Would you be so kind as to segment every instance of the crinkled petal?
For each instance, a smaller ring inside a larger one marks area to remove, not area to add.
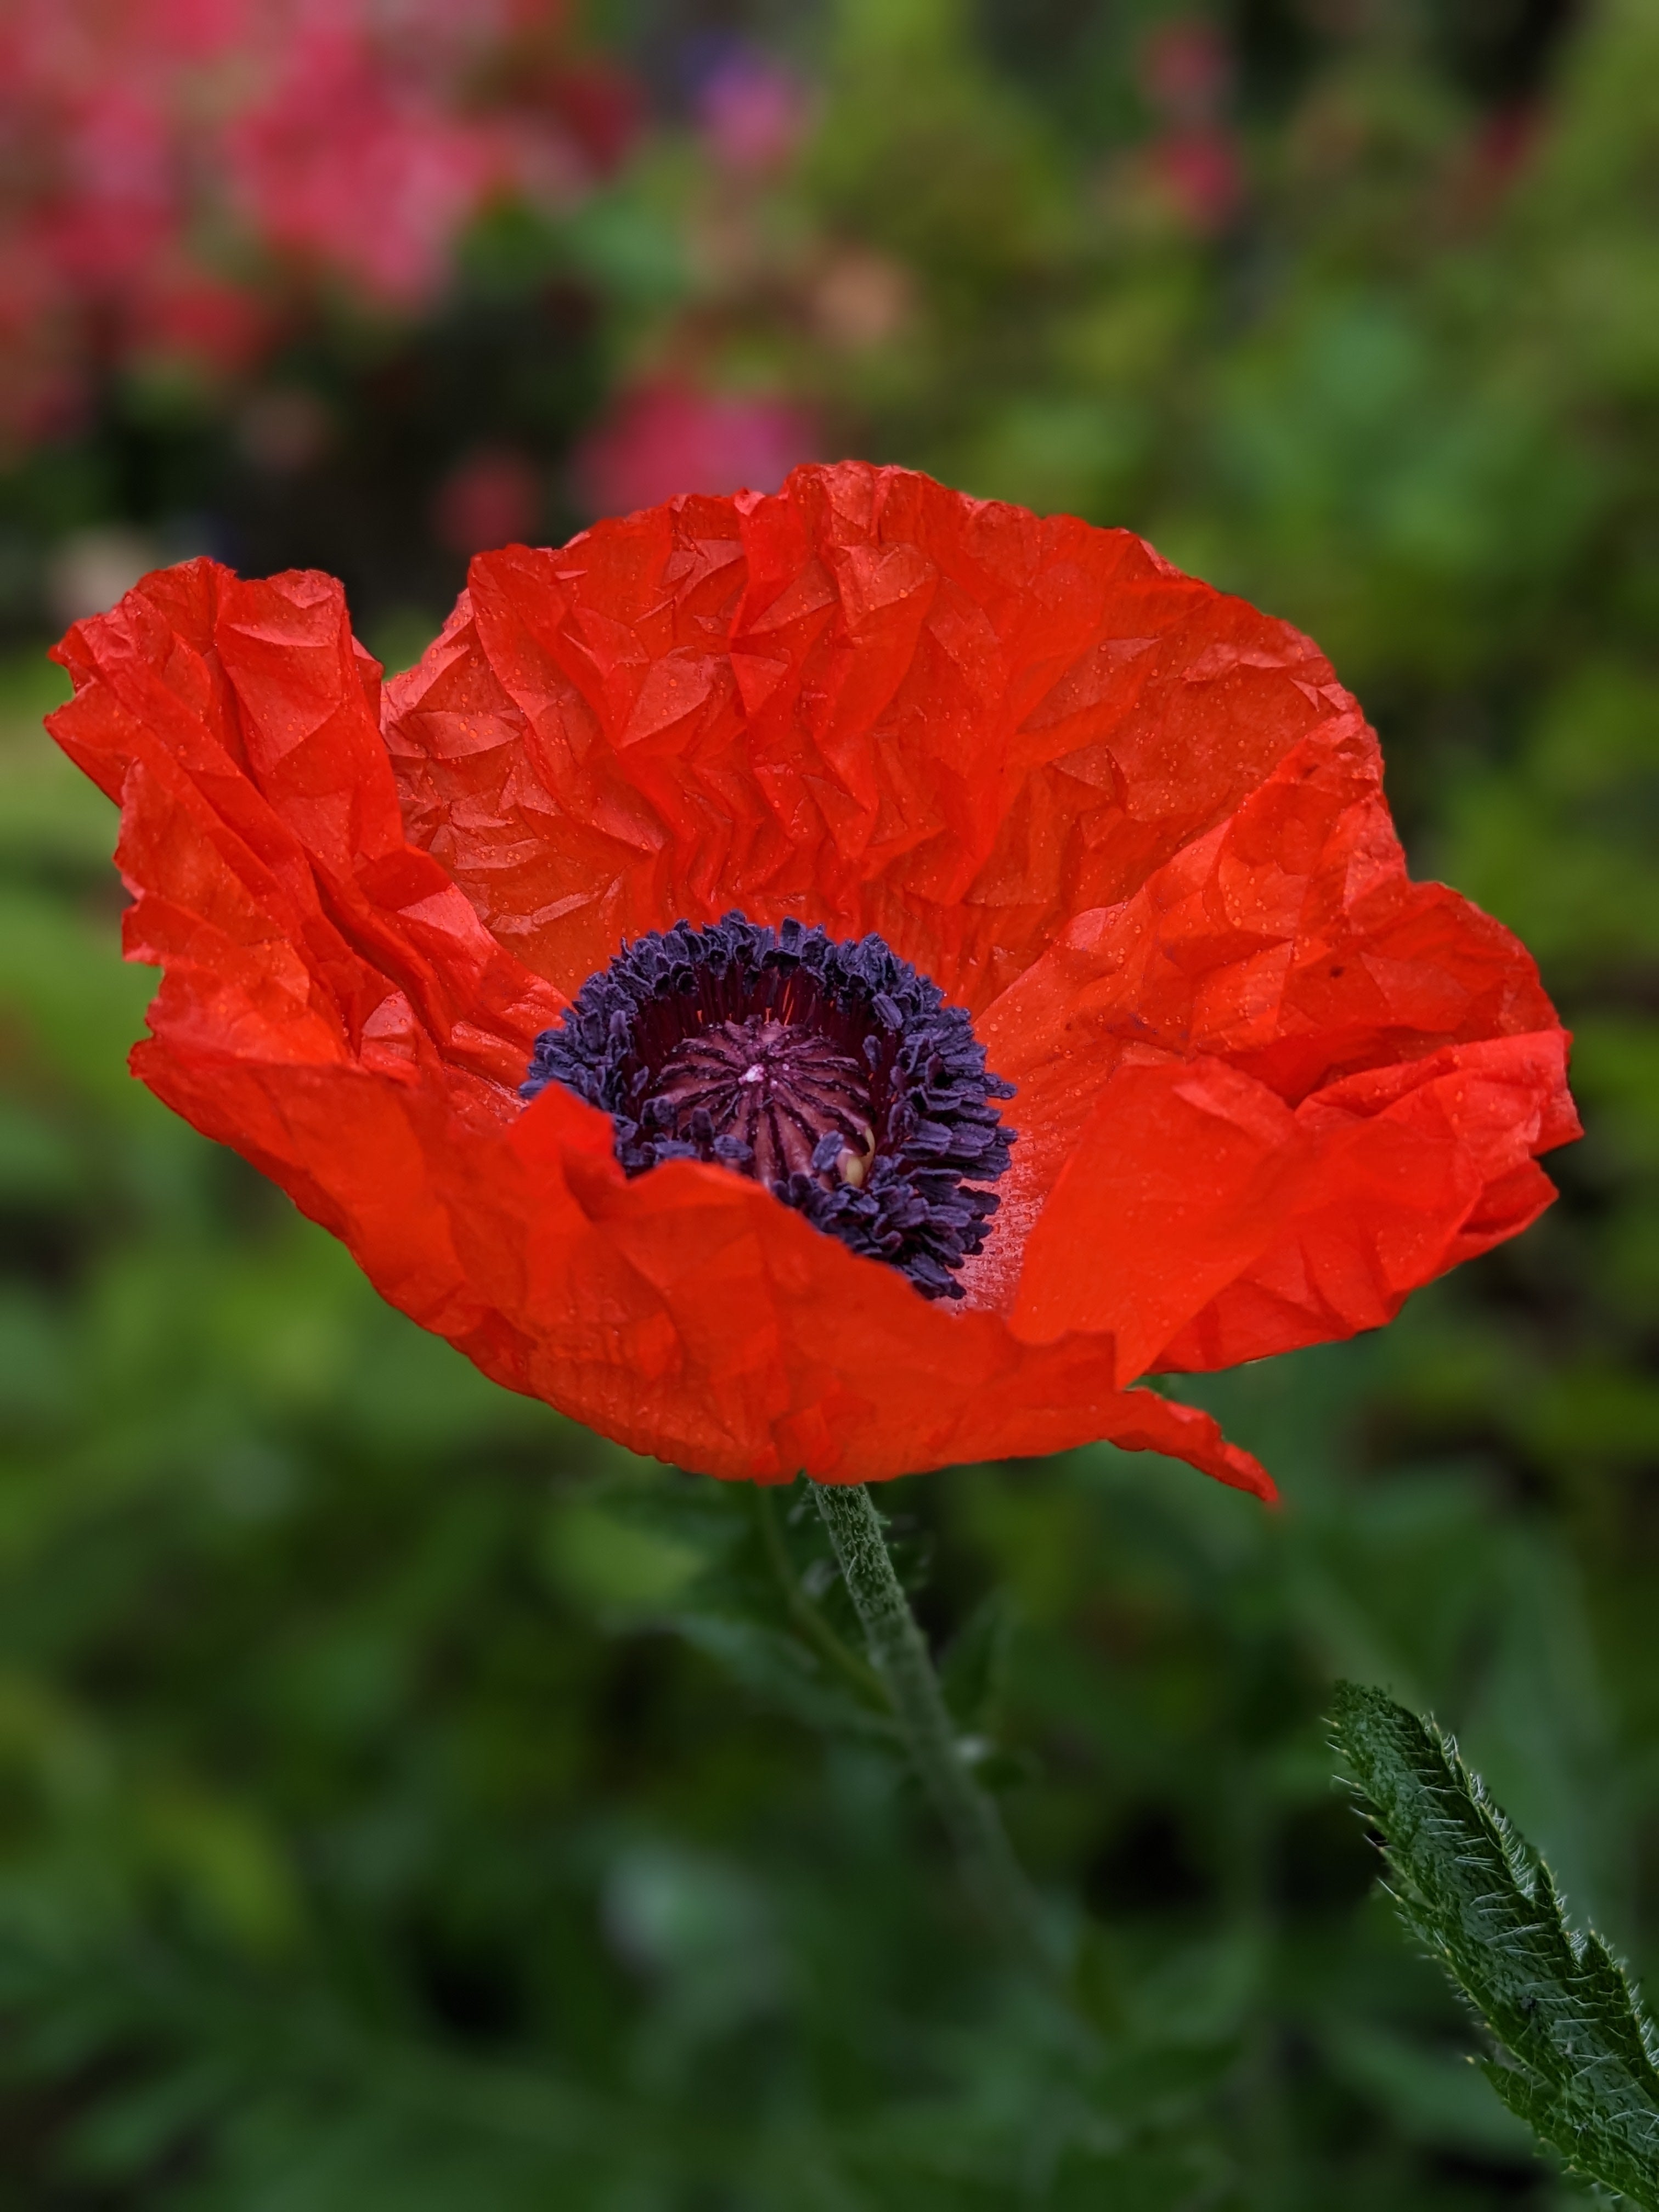
[[[1022,1131],[998,1235],[973,1279],[975,1293],[1037,1340],[1079,1328],[1114,1334],[1120,1383],[1152,1367],[1211,1367],[1350,1334],[1389,1319],[1409,1291],[1526,1224],[1553,1194],[1534,1158],[1578,1133],[1565,1073],[1566,1042],[1528,953],[1509,933],[1443,886],[1411,884],[1382,801],[1376,741],[1359,723],[1304,739],[1224,823],[1184,850],[1121,907],[1082,915],[980,1020],[993,1064],[1019,1085],[1014,1112]]]
[[[759,922],[794,916],[843,933],[876,930],[970,1009],[982,1008],[1081,911],[1127,897],[1163,862],[1223,819],[1308,733],[1358,719],[1315,647],[1291,628],[1175,571],[1133,535],[966,498],[915,473],[850,464],[799,470],[775,498],[689,499],[592,529],[561,550],[481,555],[451,624],[420,664],[388,686],[386,727],[413,838],[441,860],[495,935],[568,994],[613,956],[621,937],[738,908]]]
[[[448,1061],[482,1078],[510,1102],[537,1033],[562,1010],[562,998],[501,950],[439,865],[404,840],[394,784],[376,720],[380,671],[352,640],[339,584],[307,572],[246,583],[206,560],[148,577],[112,614],[75,626],[59,650],[77,695],[50,720],[58,742],[124,809],[118,860],[136,900],[125,920],[129,955],[165,965],[170,983],[195,969],[198,995],[259,975],[269,1031],[283,1056],[373,1047],[393,1050],[408,1009]],[[202,1041],[218,1033],[210,1012]]]
[[[337,586],[307,575],[246,585],[201,562],[147,580],[112,615],[76,627],[63,650],[77,695],[52,720],[58,740],[124,805],[120,861],[133,893],[127,949],[166,971],[134,1070],[194,1126],[240,1150],[349,1247],[382,1294],[509,1387],[535,1394],[632,1447],[722,1476],[857,1481],[972,1459],[1044,1452],[1103,1437],[1182,1457],[1224,1481],[1270,1496],[1268,1478],[1204,1415],[1147,1392],[1114,1389],[1110,1341],[1078,1334],[1042,1345],[1023,1342],[1000,1316],[931,1306],[895,1271],[855,1256],[742,1176],[678,1163],[630,1183],[615,1162],[610,1121],[556,1087],[524,1111],[512,1091],[534,1035],[563,1002],[493,939],[431,855],[404,844],[371,710],[374,672],[353,649]]]
[[[77,687],[56,734],[123,807],[129,951],[166,970],[137,1071],[196,1125],[239,1147],[348,1242],[382,1292],[496,1376],[643,1449],[724,1474],[852,1480],[1113,1436],[1261,1491],[1267,1479],[1201,1415],[1128,1384],[1150,1370],[1210,1367],[1374,1326],[1416,1285],[1522,1227],[1552,1195],[1535,1158],[1576,1133],[1560,1028],[1522,947],[1453,892],[1407,880],[1364,718],[1305,638],[1171,569],[1133,537],[964,499],[907,471],[802,469],[775,499],[680,500],[547,550],[483,556],[445,633],[377,712],[378,671],[352,642],[338,586],[308,574],[244,584],[206,562],[156,576],[62,648]],[[881,934],[974,1011],[994,1068],[1017,1084],[1015,1162],[988,1247],[964,1272],[967,1311],[928,1304],[894,1271],[856,1257],[738,1175],[681,1162],[626,1180],[605,1119],[555,1089],[523,1112],[514,1095],[535,1036],[629,934],[731,908]]]
[[[1409,1077],[1409,1087],[1358,1076],[1316,1092],[1294,1111],[1258,1079],[1211,1057],[1123,1064],[1106,1085],[1027,1243],[1012,1326],[1032,1342],[1083,1328],[1113,1337],[1120,1384],[1155,1367],[1211,1367],[1350,1334],[1389,1321],[1410,1291],[1528,1221],[1554,1194],[1532,1160],[1549,1103],[1565,1090],[1565,1040],[1559,1031],[1449,1048],[1388,1078]]]
[[[1234,1485],[1271,1494],[1260,1468],[1222,1439],[1207,1418],[1147,1392],[1110,1389],[1111,1346],[1082,1338],[1046,1346],[1023,1346],[998,1317],[929,1304],[894,1270],[854,1255],[745,1178],[693,1163],[674,1163],[629,1182],[615,1164],[609,1121],[554,1087],[538,1098],[507,1140],[526,1181],[492,1177],[494,1200],[530,1218],[526,1340],[544,1347],[527,1386],[634,1447],[715,1473],[786,1480],[801,1468],[821,1480],[856,1481],[969,1460],[1046,1453],[1101,1437],[1184,1457]]]

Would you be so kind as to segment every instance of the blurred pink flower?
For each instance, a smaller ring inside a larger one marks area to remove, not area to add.
[[[267,300],[291,293],[295,266],[396,311],[420,307],[446,283],[460,235],[491,198],[504,192],[561,204],[617,155],[632,124],[625,80],[612,69],[572,60],[563,0],[0,0],[0,435],[30,437],[69,416],[99,371],[136,353],[184,353],[216,372],[246,364],[282,321]],[[260,255],[290,264],[274,281]]]
[[[334,22],[296,39],[261,97],[233,118],[223,139],[230,204],[264,242],[358,282],[375,298],[393,304],[415,304],[440,285],[460,230],[509,173],[504,149],[487,126],[448,114],[435,88],[386,65],[362,33]]]
[[[158,264],[150,273],[151,281],[131,300],[125,336],[130,350],[137,355],[180,360],[213,373],[233,375],[248,367],[264,353],[274,324],[261,301],[250,292],[180,260],[174,265]]]
[[[761,173],[786,167],[804,138],[810,118],[810,103],[805,87],[778,62],[752,50],[739,48],[726,57],[704,77],[696,93],[696,115],[714,154],[725,167],[741,173]]]
[[[64,106],[52,147],[62,188],[42,216],[41,233],[71,283],[121,288],[149,256],[165,248],[177,234],[182,217],[181,197],[172,155],[168,119],[158,103],[131,84],[99,83]]]
[[[543,508],[543,486],[537,471],[525,455],[504,447],[480,447],[462,459],[442,481],[434,501],[434,527],[439,540],[455,552],[467,555],[531,539],[537,532]]]
[[[1155,173],[1188,226],[1201,236],[1214,236],[1224,231],[1237,213],[1244,194],[1244,173],[1237,143],[1231,133],[1216,125],[1195,125],[1169,131],[1155,142],[1151,150]]]
[[[816,424],[808,409],[781,398],[702,393],[684,380],[669,378],[640,385],[621,397],[605,422],[588,436],[575,457],[574,473],[579,490],[595,513],[617,515],[653,506],[679,493],[729,494],[739,489],[774,492],[797,464],[820,456]]]

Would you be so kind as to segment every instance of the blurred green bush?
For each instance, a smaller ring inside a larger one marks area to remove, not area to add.
[[[671,118],[562,232],[486,235],[451,307],[398,356],[307,358],[282,371],[329,406],[335,460],[263,489],[225,422],[115,413],[0,481],[0,517],[25,548],[89,521],[166,532],[193,514],[253,567],[303,556],[346,571],[386,651],[409,653],[455,570],[413,501],[477,428],[517,438],[544,471],[550,527],[580,514],[567,456],[613,392],[664,368],[813,405],[833,445],[922,465],[968,489],[1142,528],[1170,556],[1313,630],[1378,718],[1413,853],[1525,933],[1577,1030],[1586,1142],[1558,1161],[1565,1200],[1528,1238],[1423,1296],[1385,1337],[1217,1380],[1202,1395],[1283,1479],[1283,1514],[1106,1449],[892,1486],[918,1599],[1035,1877],[1086,1917],[1085,1984],[1109,2057],[1069,2036],[988,1953],[884,1730],[801,1639],[789,1581],[836,1613],[814,1516],[647,1466],[505,1395],[380,1305],[337,1249],[125,1077],[151,978],[119,965],[109,811],[46,746],[39,599],[16,598],[0,743],[0,2208],[794,2212],[1494,2207],[1569,2200],[1462,2055],[1472,2033],[1370,1892],[1374,1860],[1331,1785],[1322,1713],[1339,1672],[1435,1706],[1586,1911],[1643,1966],[1659,1955],[1655,1334],[1659,1332],[1659,8],[1242,9],[1233,27],[1003,0],[838,0],[779,32],[817,106],[793,155],[746,170],[678,111],[665,53],[696,24],[653,16],[631,34]]]

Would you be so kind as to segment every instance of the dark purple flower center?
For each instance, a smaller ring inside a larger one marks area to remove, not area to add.
[[[1006,1170],[1012,1137],[992,1102],[1013,1096],[1012,1087],[989,1073],[969,1015],[877,936],[841,942],[791,920],[774,931],[732,914],[702,930],[683,921],[626,945],[606,969],[587,980],[560,1023],[540,1036],[521,1096],[529,1100],[554,1080],[614,1117],[617,1159],[631,1176],[672,1158],[697,1158],[743,1171],[854,1250],[898,1267],[928,1297],[961,1297],[954,1273],[982,1246],[999,1199],[986,1187]]]

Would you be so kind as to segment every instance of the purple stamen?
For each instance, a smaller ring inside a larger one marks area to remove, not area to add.
[[[984,1187],[1006,1170],[1013,1133],[1004,1128],[993,1101],[1013,1096],[1011,1086],[988,1073],[969,1016],[876,935],[836,944],[824,931],[787,920],[775,932],[732,914],[703,930],[683,922],[626,945],[609,968],[588,980],[560,1023],[540,1036],[521,1096],[529,1100],[552,1080],[613,1115],[617,1158],[631,1176],[672,1158],[697,1158],[744,1172],[854,1250],[897,1266],[927,1297],[961,1297],[953,1273],[983,1245],[998,1198]]]

